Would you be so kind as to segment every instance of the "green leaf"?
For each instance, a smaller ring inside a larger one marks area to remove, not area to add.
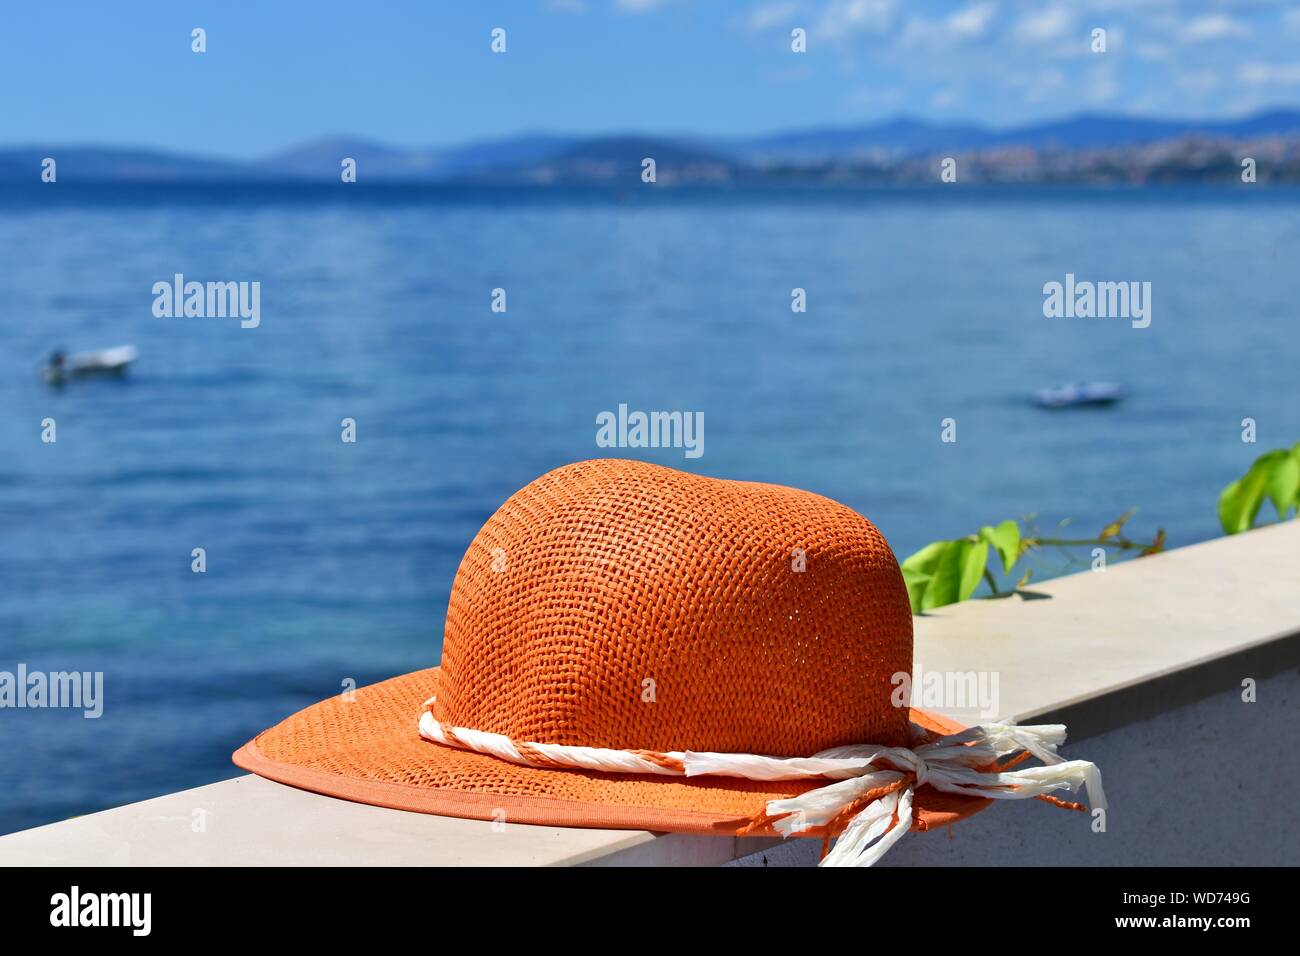
[[[1264,498],[1271,500],[1279,518],[1285,520],[1292,506],[1300,506],[1300,444],[1289,450],[1280,449],[1269,452],[1256,459],[1244,476],[1225,487],[1220,496],[1219,507],[1220,521],[1226,533],[1233,534],[1253,527]]]
[[[1300,460],[1288,451],[1282,451],[1269,461],[1268,470],[1267,493],[1277,512],[1279,519],[1285,519],[1291,507],[1297,500],[1297,493],[1300,489]]]
[[[930,574],[922,573],[910,568],[902,567],[902,573],[907,590],[912,613],[919,613],[922,609],[922,602],[925,590],[932,578]]]
[[[988,542],[973,542],[966,538],[949,542],[939,555],[936,568],[922,596],[921,605],[923,611],[961,601],[971,596],[978,586],[987,562]]]
[[[1252,527],[1264,497],[1269,471],[1257,460],[1243,477],[1227,485],[1221,493],[1218,505],[1219,519],[1226,534],[1233,534],[1248,530]]]
[[[936,569],[943,552],[951,542],[946,540],[933,542],[907,557],[902,563],[901,567],[905,570],[911,569],[926,574],[932,573]]]
[[[970,544],[965,541],[951,541],[945,543],[934,572],[922,599],[922,611],[956,602],[960,588],[962,550]]]
[[[983,541],[977,542],[965,542],[968,546],[963,555],[962,571],[960,589],[958,600],[963,601],[971,597],[978,587],[986,569],[989,549],[988,543]]]
[[[983,526],[980,531],[980,538],[993,546],[1001,557],[1004,572],[1009,574],[1019,555],[1021,540],[1021,534],[1017,522],[1013,520],[1002,521],[997,527]]]
[[[1300,464],[1300,442],[1298,442],[1291,448],[1291,456]],[[1300,517],[1300,487],[1297,487],[1297,489],[1294,503],[1297,509],[1298,517]]]
[[[935,541],[907,557],[902,563],[901,569],[906,586],[913,613],[920,613],[923,609],[924,597],[944,552],[952,542],[948,541]]]

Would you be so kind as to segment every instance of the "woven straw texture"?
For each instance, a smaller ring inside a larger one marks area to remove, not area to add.
[[[805,756],[833,745],[864,742],[905,744],[906,711],[890,706],[891,676],[912,668],[912,621],[905,585],[885,539],[866,518],[824,497],[785,487],[696,476],[641,462],[600,459],[560,468],[529,484],[509,499],[478,533],[461,563],[451,592],[442,659],[444,676],[434,716],[447,724],[504,734],[517,740],[623,749],[690,750]],[[792,570],[793,554],[802,548],[806,571]],[[504,571],[493,571],[494,554],[505,561]],[[647,681],[653,681],[654,703],[646,702]]]
[[[720,832],[734,831],[769,801],[796,794],[825,781],[755,782],[729,778],[673,778],[530,768],[421,740],[415,727],[421,704],[436,695],[435,717],[446,724],[508,735],[518,741],[625,749],[688,750],[803,756],[841,743],[905,744],[908,719],[941,733],[958,727],[937,717],[891,706],[892,674],[911,670],[912,624],[906,591],[893,555],[876,528],[849,508],[808,492],[773,485],[710,479],[640,462],[597,459],[544,474],[511,497],[471,542],[452,586],[441,665],[358,690],[354,701],[333,698],[299,712],[240,750],[235,761],[249,770],[304,788],[380,805],[486,819],[500,807],[516,822]],[[922,789],[917,793],[918,829],[953,821],[988,804]],[[807,569],[794,571],[797,550]]]
[[[755,782],[733,778],[684,778],[600,773],[582,770],[545,770],[519,766],[485,755],[439,746],[419,738],[414,717],[423,701],[439,689],[438,667],[401,676],[358,690],[351,702],[339,696],[312,705],[258,736],[234,756],[238,766],[280,782],[337,797],[386,807],[493,821],[504,811],[507,822],[520,823],[730,834],[741,828],[767,801],[795,795],[826,781]],[[915,829],[927,829],[953,822],[989,805],[987,800],[962,798],[923,787],[917,791]],[[960,725],[914,709],[910,719],[938,734],[956,732]]]

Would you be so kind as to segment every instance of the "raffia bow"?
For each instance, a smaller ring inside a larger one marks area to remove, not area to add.
[[[1099,769],[1089,761],[1063,759],[1055,751],[1067,737],[1064,724],[1021,726],[1008,722],[971,727],[958,733],[927,740],[926,732],[912,725],[916,744],[913,748],[858,745],[829,748],[810,757],[782,758],[745,754],[619,750],[513,741],[504,735],[444,725],[431,715],[432,698],[418,719],[421,737],[440,744],[490,755],[516,764],[548,769],[585,769],[605,772],[673,776],[725,776],[758,781],[825,779],[833,782],[786,799],[769,801],[741,833],[774,830],[782,835],[820,835],[824,837],[823,866],[871,866],[911,828],[914,791],[922,786],[969,797],[1000,799],[1041,799],[1065,808],[1083,810],[1084,806],[1055,798],[1052,792],[1085,788],[1092,808],[1106,808]],[[1032,756],[1045,765],[1010,769]]]

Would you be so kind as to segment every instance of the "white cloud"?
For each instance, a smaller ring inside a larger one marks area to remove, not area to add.
[[[617,0],[617,6],[619,10],[628,13],[637,14],[649,12],[659,8],[665,5],[668,0]]]
[[[943,109],[950,108],[963,99],[963,94],[961,90],[953,88],[947,88],[936,91],[931,98],[931,105],[937,109]]]
[[[1245,83],[1253,85],[1300,85],[1300,64],[1271,64],[1259,62],[1249,62],[1242,65],[1240,72],[1240,78]]]
[[[859,33],[882,34],[889,32],[893,26],[895,18],[895,0],[833,0],[822,12],[816,31],[819,35],[832,38],[845,38]]]
[[[1248,26],[1224,14],[1209,14],[1194,18],[1187,26],[1183,34],[1188,41],[1195,42],[1223,39],[1246,36],[1251,32]]]
[[[966,113],[973,119],[1013,121],[1019,114],[1048,115],[1087,109],[1130,111],[1140,104],[1152,114],[1218,115],[1235,101],[1250,97],[1271,104],[1300,104],[1300,58],[1290,55],[1300,32],[1300,0],[1290,9],[1253,0],[1040,0],[1036,3],[995,0],[745,0],[733,25],[741,29],[775,31],[806,25],[818,48],[833,55],[806,61],[811,74],[842,86],[848,104],[864,112]],[[1095,55],[1090,49],[1092,30],[1104,27],[1109,55]],[[888,82],[890,93],[870,93],[862,82],[869,76],[874,83]]]
[[[1085,88],[1086,97],[1091,102],[1099,104],[1105,104],[1114,100],[1120,93],[1120,87],[1112,65],[1113,61],[1108,61],[1093,68],[1090,72]]]
[[[791,20],[799,10],[799,5],[791,0],[778,0],[774,2],[761,4],[752,10],[747,20],[747,26],[749,30],[756,32],[779,26]]]
[[[909,17],[897,33],[897,48],[914,57],[932,58],[965,43],[977,41],[987,34],[997,10],[997,4],[992,2],[978,2],[970,4],[942,19],[933,19],[917,16]]]
[[[1064,38],[1074,26],[1074,15],[1067,7],[1057,6],[1029,13],[1023,16],[1016,25],[1014,32],[1017,37],[1028,42],[1039,43],[1050,42]]]
[[[997,11],[997,4],[990,2],[972,4],[950,15],[946,21],[946,27],[955,36],[965,38],[978,38],[983,36]]]
[[[1035,88],[1060,89],[1065,87],[1067,80],[1065,74],[1059,69],[1052,67],[1041,71],[1031,72],[1022,70],[1004,75],[1004,83],[1013,88],[1026,90]]]
[[[904,90],[893,88],[865,87],[851,91],[846,98],[847,104],[854,109],[884,112],[894,109],[908,100],[908,93]]]
[[[1138,59],[1150,62],[1165,62],[1171,59],[1172,53],[1168,47],[1161,43],[1149,42],[1141,42],[1134,47],[1134,54]]]
[[[1220,82],[1219,77],[1214,72],[1206,70],[1188,70],[1175,73],[1175,81],[1179,87],[1193,93],[1200,94],[1205,94],[1217,88]]]
[[[1038,104],[1058,100],[1067,88],[1067,78],[1062,71],[1053,67],[1043,70],[1031,72],[1023,70],[1006,74],[1002,80],[1008,87],[1018,90],[1025,103]]]

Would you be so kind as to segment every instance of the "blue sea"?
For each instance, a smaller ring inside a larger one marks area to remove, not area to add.
[[[1300,193],[1266,188],[591,191],[302,185],[72,187],[60,185],[0,188],[0,669],[103,671],[104,715],[94,720],[68,710],[0,710],[0,833],[235,776],[229,754],[258,731],[353,680],[361,684],[437,663],[449,584],[475,530],[511,492],[551,467],[615,453],[711,475],[797,485],[841,500],[874,520],[901,556],[930,541],[1032,513],[1041,531],[1089,535],[1132,506],[1135,537],[1166,527],[1173,547],[1217,536],[1216,495],[1262,451],[1300,440],[1295,338]],[[245,330],[236,319],[154,317],[152,285],[179,273],[188,279],[261,282],[261,326]],[[1152,322],[1044,318],[1043,285],[1070,275],[1093,281],[1150,281]],[[597,448],[596,415],[628,408],[704,412],[704,451]],[[36,372],[46,354],[130,344],[140,353],[129,377],[48,387]],[[1120,382],[1129,395],[1112,408],[1046,412],[1028,401],[1037,387],[1090,378]],[[1036,564],[1039,578],[1074,569],[1066,555],[1049,551]],[[1242,444],[1241,421],[1256,419],[1259,444]],[[192,549],[206,549],[207,573],[191,573]],[[957,442],[940,442],[943,419],[956,419]],[[356,420],[357,442],[340,441],[342,419]],[[793,288],[806,289],[807,312],[791,312]],[[506,289],[507,312],[490,310],[494,288]],[[41,442],[45,418],[56,420],[57,442]]]

